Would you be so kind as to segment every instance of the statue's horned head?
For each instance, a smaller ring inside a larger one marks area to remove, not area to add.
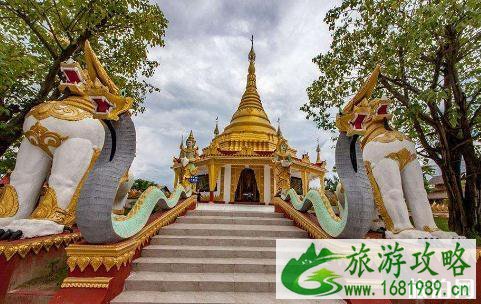
[[[370,100],[370,98],[377,82],[377,79],[380,72],[380,66],[378,65],[367,79],[359,91],[339,113],[336,118],[336,127],[342,132],[346,132],[347,136],[362,135],[365,133],[367,125],[373,120],[374,117],[380,117],[383,115],[387,115],[388,104],[385,100],[377,99]],[[375,115],[379,112],[378,116]]]
[[[71,57],[67,61],[60,63],[60,69],[62,74],[65,81],[61,81],[59,88],[62,92],[67,88],[71,94],[82,96],[87,85],[91,83],[87,73],[81,67],[78,62],[74,61]]]
[[[118,120],[119,116],[132,108],[133,102],[133,98],[122,96],[114,82],[110,78],[91,47],[87,40],[83,47],[86,65],[85,71],[80,67],[79,63],[71,59],[62,63],[60,68],[66,82],[61,82],[59,89],[63,91],[68,88],[70,93],[89,100],[93,104],[94,112],[94,118],[110,120]]]
[[[371,121],[373,122],[377,122],[391,119],[392,115],[389,111],[389,106],[392,102],[391,100],[386,97],[381,97],[383,98],[378,98],[370,100],[369,102],[369,106],[371,109]]]

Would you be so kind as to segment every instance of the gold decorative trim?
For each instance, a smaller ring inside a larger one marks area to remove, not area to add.
[[[331,237],[318,226],[309,220],[305,218],[303,214],[295,209],[292,205],[284,201],[278,197],[275,197],[272,201],[274,206],[282,209],[288,216],[290,218],[302,229],[308,232],[309,235],[316,239],[326,239]]]
[[[404,148],[400,150],[401,151],[390,153],[385,157],[394,160],[398,162],[400,171],[402,171],[406,166],[407,165],[414,160],[416,160],[416,155],[405,148]]]
[[[113,214],[118,215],[124,215],[124,209],[113,209],[112,212]]]
[[[376,136],[376,137],[372,139],[372,141],[384,143],[388,143],[392,142],[396,140],[402,141],[405,140],[409,140],[409,138],[403,134],[398,131],[391,131],[385,130],[385,132],[380,136]]]
[[[51,150],[50,152],[50,147],[56,148],[60,146],[64,140],[68,139],[68,137],[64,137],[59,134],[49,131],[46,127],[42,126],[38,120],[29,130],[25,132],[25,135],[32,145],[39,147],[51,157],[53,156]]]
[[[127,170],[121,178],[119,182],[119,184],[121,184],[128,181],[129,177],[129,170]]]
[[[372,141],[378,136],[387,132],[389,132],[385,127],[383,124],[377,123],[379,124],[373,124],[369,126],[366,130],[366,132],[362,137],[360,142],[361,148],[362,150],[366,144]]]
[[[397,229],[389,230],[394,234],[399,234],[401,232],[411,230],[416,230],[412,227],[407,227],[409,228]]]
[[[15,254],[18,254],[21,258],[25,258],[31,250],[34,254],[38,254],[43,248],[47,253],[53,245],[57,248],[65,247],[72,243],[77,242],[81,237],[80,233],[69,233],[71,234],[59,235],[54,235],[46,237],[43,237],[28,239],[21,240],[13,242],[0,242],[0,255],[4,255],[8,262]]]
[[[38,120],[42,120],[47,118],[52,117],[63,120],[72,121],[78,121],[87,118],[92,118],[92,113],[86,110],[91,107],[85,103],[87,102],[91,102],[78,97],[70,97],[64,100],[56,101],[58,100],[44,102],[36,106],[26,115],[27,117],[31,115]]]
[[[382,122],[375,123],[371,123],[368,127],[366,131],[361,140],[361,149],[364,149],[365,145],[371,142],[390,143],[397,140],[399,141],[410,140],[407,136],[398,131],[392,130],[387,130]]]
[[[209,202],[210,198],[210,194],[206,195],[201,195],[201,201],[205,202]],[[223,201],[223,196],[221,195],[215,195],[214,197],[214,201],[216,202]]]
[[[373,175],[371,163],[368,161],[364,161],[364,163],[369,180],[373,191],[374,201],[378,211],[380,214],[385,223],[386,227],[387,230],[392,231],[393,231],[394,227],[393,222],[386,209],[383,200],[379,187]]]
[[[110,281],[114,278],[111,277],[69,277],[65,278],[61,285],[61,288],[90,288],[107,289],[109,286]]]
[[[58,208],[58,204],[55,190],[49,186],[44,195],[39,203],[37,207],[33,212],[30,218],[35,219],[45,219],[53,221],[57,223],[61,224],[67,215],[67,211],[59,207]]]
[[[3,187],[3,189],[0,189],[0,218],[5,217],[11,217],[15,215],[18,211],[19,207],[18,197],[17,193],[15,189],[12,185],[8,184]]]
[[[62,101],[63,104],[70,105],[77,108],[85,111],[89,113],[93,113],[95,111],[95,107],[93,103],[88,99],[81,97],[72,95]],[[86,117],[84,118],[90,117],[93,115],[84,114],[82,115]]]
[[[423,230],[427,232],[433,232],[441,230],[437,227],[430,227],[426,225],[424,227],[423,225]]]
[[[106,272],[115,266],[118,270],[122,265],[126,265],[131,262],[137,250],[143,247],[161,228],[174,222],[177,217],[181,215],[189,208],[196,203],[196,198],[191,196],[173,208],[162,214],[161,216],[145,226],[142,230],[130,239],[115,244],[107,245],[100,245],[78,244],[71,245],[66,248],[67,257],[67,264],[71,272],[77,267],[82,273],[89,264],[95,272],[100,266],[104,265]]]

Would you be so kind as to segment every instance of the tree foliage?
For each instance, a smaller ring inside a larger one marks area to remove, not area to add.
[[[479,148],[476,144],[481,138],[481,6],[478,0],[410,0],[406,1],[390,0],[344,0],[339,6],[327,12],[324,20],[328,25],[333,37],[330,50],[312,59],[322,72],[319,77],[308,89],[309,102],[302,107],[308,117],[314,119],[321,128],[334,129],[333,114],[348,98],[360,88],[363,78],[369,74],[378,62],[382,66],[377,95],[387,94],[393,98],[395,103],[392,107],[394,126],[407,134],[415,141],[421,155],[431,159],[441,168],[450,199],[450,225],[458,232],[466,233],[473,229],[480,231],[481,205],[481,162]],[[460,164],[463,159],[466,163],[466,188],[461,187]]]
[[[35,105],[49,99],[56,99],[60,97],[58,89],[60,63],[71,57],[82,63],[81,46],[88,39],[102,62],[119,87],[125,89],[127,94],[135,98],[135,110],[143,111],[142,100],[145,94],[157,89],[144,80],[153,75],[158,62],[148,58],[148,47],[164,46],[164,38],[167,21],[159,7],[145,0],[0,0],[0,156],[21,134],[21,129],[25,114]]]
[[[156,183],[152,181],[141,179],[136,179],[133,184],[132,187],[132,189],[138,190],[142,192],[146,190],[148,187],[157,185],[156,184]]]
[[[336,192],[336,189],[339,182],[339,180],[338,176],[335,175],[331,177],[326,177],[325,180],[325,189],[326,191],[330,191],[334,193]]]

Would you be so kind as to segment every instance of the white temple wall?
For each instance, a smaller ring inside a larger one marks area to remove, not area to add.
[[[269,165],[264,165],[264,203],[266,204],[270,203],[271,199],[271,170]]]
[[[225,203],[229,203],[230,201],[230,196],[231,178],[231,165],[229,164],[224,166],[224,186],[223,184],[224,190],[224,198]]]
[[[220,195],[221,189],[221,169],[220,167],[217,173],[216,187],[216,191],[214,193],[214,197],[216,197]]]

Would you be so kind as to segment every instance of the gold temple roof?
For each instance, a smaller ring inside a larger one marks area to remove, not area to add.
[[[252,45],[248,57],[249,63],[246,88],[236,111],[233,115],[230,123],[221,134],[216,136],[213,140],[209,148],[216,148],[222,151],[241,151],[247,148],[261,152],[274,151],[278,140],[278,136],[276,130],[271,124],[269,119],[263,107],[256,85],[255,62],[255,53]]]

